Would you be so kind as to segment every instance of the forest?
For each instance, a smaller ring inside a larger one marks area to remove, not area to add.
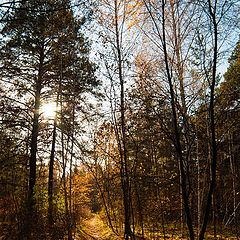
[[[240,42],[240,0],[234,0],[0,0],[0,240],[113,240],[240,239]]]

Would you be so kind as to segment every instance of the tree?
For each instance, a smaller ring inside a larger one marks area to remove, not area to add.
[[[208,0],[206,3],[200,4],[206,14],[206,19],[207,21],[206,26],[210,29],[209,36],[212,41],[212,45],[210,45],[211,58],[209,62],[202,62],[204,67],[205,72],[205,76],[208,84],[209,89],[208,108],[208,123],[210,140],[209,143],[210,148],[209,152],[210,160],[210,182],[208,186],[208,190],[206,194],[205,203],[203,209],[203,216],[202,225],[199,234],[199,239],[204,239],[205,234],[209,218],[214,191],[216,184],[217,162],[218,156],[218,152],[216,130],[216,87],[218,83],[217,74],[217,65],[219,61],[219,55],[220,53],[219,46],[221,38],[221,34],[219,32],[220,27],[223,27],[225,23],[226,25],[225,18],[230,12],[235,3],[229,3],[225,0],[223,3],[219,3],[216,1],[212,1]],[[207,42],[208,35],[205,39],[205,42]],[[204,56],[206,56],[206,52],[204,52]]]
[[[52,207],[54,159],[56,142],[57,128],[60,130],[62,134],[67,136],[71,143],[71,147],[66,146],[66,151],[69,152],[70,159],[73,159],[73,150],[76,139],[76,134],[79,129],[79,121],[81,118],[77,115],[82,114],[83,107],[82,104],[87,105],[85,98],[85,94],[92,94],[92,97],[97,94],[95,90],[99,85],[100,83],[96,78],[94,74],[95,70],[95,66],[89,59],[89,47],[80,31],[83,22],[74,18],[73,13],[69,6],[65,6],[57,12],[59,19],[65,19],[61,27],[61,32],[59,32],[59,38],[56,43],[55,56],[53,61],[56,67],[56,73],[58,76],[57,85],[55,81],[51,83],[52,95],[56,95],[56,113],[54,120],[52,145],[49,166],[49,185],[48,189],[49,193],[49,222],[52,222]],[[72,160],[70,160],[70,175],[72,170]],[[66,159],[63,168],[63,172],[67,166]],[[69,32],[66,36],[65,32]],[[60,124],[56,123],[60,120]],[[71,203],[70,205],[70,212],[71,210]]]
[[[226,106],[230,108],[238,108],[239,90],[239,85],[240,69],[240,65],[239,67],[240,61],[240,41],[238,41],[234,50],[228,61],[229,62],[229,66],[225,74],[224,75],[224,81],[221,85],[221,89],[223,93],[220,95],[223,95],[223,100],[227,101],[226,102]]]
[[[110,93],[110,98],[112,109],[112,117],[115,127],[116,138],[118,143],[121,184],[123,198],[122,200],[124,212],[124,237],[126,240],[130,238],[134,240],[134,218],[131,209],[131,172],[132,164],[128,157],[127,140],[126,111],[126,81],[131,79],[126,76],[130,67],[128,60],[133,45],[128,43],[133,41],[129,38],[136,38],[136,34],[127,27],[132,21],[131,16],[133,16],[132,5],[132,1],[126,1],[122,2],[118,0],[113,1],[103,1],[99,8],[100,16],[100,32],[106,52],[100,53],[100,57],[104,60],[104,73],[110,81],[111,86]],[[125,33],[129,31],[129,36]],[[119,94],[116,93],[118,88]]]
[[[14,10],[4,27],[2,33],[2,47],[1,51],[2,57],[2,81],[7,82],[4,90],[6,94],[5,98],[10,98],[12,93],[7,92],[11,86],[13,91],[19,97],[12,102],[16,105],[22,105],[31,108],[31,113],[28,113],[28,120],[31,127],[31,139],[29,144],[30,152],[29,167],[28,206],[27,220],[33,225],[35,219],[35,197],[37,174],[37,155],[40,135],[38,134],[43,130],[43,126],[41,112],[41,105],[48,101],[60,101],[57,96],[61,96],[64,105],[68,103],[68,110],[71,117],[72,125],[68,125],[69,129],[76,124],[76,120],[75,111],[80,101],[84,99],[84,94],[88,92],[94,92],[93,89],[99,85],[99,81],[95,79],[94,72],[95,67],[89,60],[89,49],[82,34],[80,32],[82,20],[74,19],[74,14],[70,6],[70,1],[59,1],[26,1],[20,3],[19,7]],[[53,181],[54,144],[53,144],[50,164],[49,181],[49,201],[51,209]],[[71,134],[73,139],[73,133],[67,133],[63,127],[67,121],[67,114],[65,117],[61,117],[61,130],[66,134]],[[53,130],[56,135],[56,123]],[[49,219],[51,222],[51,211],[50,209]],[[31,224],[27,225],[31,230]],[[55,141],[55,135],[52,140]]]
[[[223,199],[222,204],[225,207],[228,201],[230,201],[232,206],[228,217],[225,226],[231,225],[232,222],[235,226],[236,230],[236,235],[240,234],[239,233],[236,226],[239,220],[237,212],[238,212],[238,198],[237,193],[239,186],[237,180],[239,174],[238,161],[238,151],[239,147],[238,140],[238,135],[237,133],[239,130],[238,118],[239,110],[239,57],[239,41],[238,41],[228,61],[230,65],[224,75],[224,80],[217,89],[218,95],[216,110],[219,116],[218,121],[217,130],[222,137],[222,143],[219,148],[221,165],[222,174],[226,179],[222,180],[228,182],[226,189],[224,189],[224,192],[230,190],[228,196],[232,199]]]

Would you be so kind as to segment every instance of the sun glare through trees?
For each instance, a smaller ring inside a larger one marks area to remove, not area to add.
[[[240,239],[240,233],[240,38],[240,0],[42,0],[1,0],[0,5],[0,240],[7,240],[152,240],[181,239],[185,240],[224,239]]]
[[[47,102],[49,103],[45,103],[41,105],[40,110],[40,114],[44,117],[42,118],[50,120],[54,119],[57,113],[57,111],[61,110],[57,107],[57,103],[55,102]]]

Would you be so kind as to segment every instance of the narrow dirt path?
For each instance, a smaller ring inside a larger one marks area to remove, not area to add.
[[[100,240],[102,239],[103,231],[100,220],[95,214],[94,217],[85,221],[86,232],[94,239],[98,239]]]
[[[106,226],[98,215],[93,215],[91,218],[84,220],[83,224],[84,226],[84,230],[82,231],[85,236],[84,237],[89,240],[118,240],[122,239],[114,235],[108,227],[109,226]]]

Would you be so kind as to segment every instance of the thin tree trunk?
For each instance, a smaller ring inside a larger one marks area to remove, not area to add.
[[[60,108],[60,113],[61,131],[61,155],[63,170],[63,174],[62,176],[63,180],[64,194],[65,212],[66,221],[67,227],[68,240],[72,240],[72,231],[70,222],[69,207],[68,202],[67,183],[66,174],[67,160],[67,156],[65,156],[65,152],[64,135],[63,115],[63,100],[62,87],[63,71],[63,67],[62,56],[61,54],[60,65],[60,81],[59,90]],[[65,145],[68,146],[68,143]]]
[[[34,112],[33,123],[31,139],[30,150],[30,160],[29,164],[30,166],[29,181],[28,202],[28,209],[30,216],[34,211],[35,204],[34,197],[34,190],[36,183],[36,165],[37,145],[37,141],[39,129],[39,120],[40,112],[39,114],[40,106],[40,98],[42,86],[43,70],[44,50],[42,46],[39,62],[39,65],[38,74],[36,82],[35,99]]]
[[[56,137],[56,133],[57,121],[55,116],[54,120],[53,133],[51,151],[49,165],[49,171],[48,188],[48,201],[49,205],[48,210],[48,220],[49,226],[50,228],[53,224],[53,179],[54,165],[55,151]]]
[[[200,231],[201,215],[201,202],[200,185],[200,166],[199,149],[199,141],[197,136],[196,141],[196,153],[197,157],[196,155],[197,161],[197,226],[198,232]],[[198,133],[196,130],[196,135],[198,135]]]
[[[72,236],[71,225],[69,224],[70,220],[69,209],[68,201],[67,184],[66,173],[66,169],[67,161],[65,155],[64,137],[63,129],[62,131],[61,134],[61,155],[63,167],[63,178],[64,196],[65,210],[66,222],[67,226],[68,240],[72,240]],[[61,107],[62,109],[62,106]]]
[[[118,75],[120,83],[120,103],[121,125],[121,138],[119,144],[121,163],[121,178],[123,194],[124,216],[124,236],[125,240],[128,240],[129,238],[134,239],[134,235],[131,229],[131,216],[130,189],[128,163],[127,151],[126,142],[126,134],[125,111],[125,103],[124,82],[122,68],[122,59],[120,39],[119,32],[118,17],[118,1],[114,0],[115,14],[115,23],[116,45],[117,54],[118,68]]]
[[[189,236],[191,240],[194,240],[194,233],[191,214],[189,206],[187,191],[187,177],[184,168],[184,160],[183,156],[181,143],[180,138],[180,134],[178,125],[177,120],[176,104],[175,99],[175,95],[172,81],[172,77],[170,72],[168,56],[167,49],[166,41],[165,24],[165,0],[162,0],[162,33],[164,57],[166,68],[167,77],[170,90],[171,101],[172,115],[175,137],[175,146],[179,163],[180,172],[181,176],[181,187],[183,203],[184,208],[186,217],[187,224],[189,232]]]
[[[39,127],[39,117],[40,99],[40,95],[41,87],[39,83],[38,85],[35,97],[35,102],[34,113],[33,124],[31,141],[30,148],[30,168],[29,183],[28,204],[29,202],[28,208],[29,206],[29,211],[32,212],[34,211],[34,207],[35,203],[34,198],[34,190],[36,183],[36,162],[37,146],[37,142]]]
[[[72,174],[73,158],[74,144],[74,140],[75,124],[74,126],[75,118],[75,104],[73,105],[72,114],[72,125],[73,123],[71,138],[71,143],[70,158],[70,162],[69,169],[70,173],[69,180],[69,217],[70,217],[69,221],[70,229],[72,229],[73,225],[72,208]]]
[[[49,202],[48,211],[48,220],[49,226],[50,228],[53,224],[53,180],[54,166],[55,150],[57,131],[57,112],[59,101],[59,94],[61,86],[61,82],[60,82],[59,87],[58,94],[57,92],[56,106],[53,127],[52,143],[50,156],[49,165],[49,169],[48,188],[48,204]],[[59,80],[61,81],[61,79]]]
[[[216,136],[215,129],[215,116],[214,99],[215,95],[216,75],[217,63],[218,41],[218,32],[217,30],[216,11],[215,5],[214,9],[210,0],[208,0],[208,10],[210,17],[210,19],[213,25],[214,36],[214,48],[212,76],[212,79],[210,87],[210,93],[209,114],[210,125],[211,145],[211,176],[209,188],[207,198],[206,206],[204,212],[203,221],[199,236],[199,240],[203,240],[206,230],[209,218],[210,209],[211,209],[212,198],[215,186],[216,180],[216,176],[217,154]]]
[[[237,233],[237,225],[236,212],[237,208],[236,199],[236,170],[235,170],[236,168],[234,160],[233,147],[233,138],[231,133],[229,133],[229,150],[230,162],[230,166],[232,177],[232,185],[233,203],[233,213],[234,223],[234,227],[236,230]]]
[[[140,237],[144,238],[144,220],[142,210],[142,206],[140,197],[139,193],[138,184],[137,185],[136,181],[134,181],[135,185],[135,188],[137,200],[137,205],[139,214],[139,218],[141,229],[141,234],[142,236]]]

